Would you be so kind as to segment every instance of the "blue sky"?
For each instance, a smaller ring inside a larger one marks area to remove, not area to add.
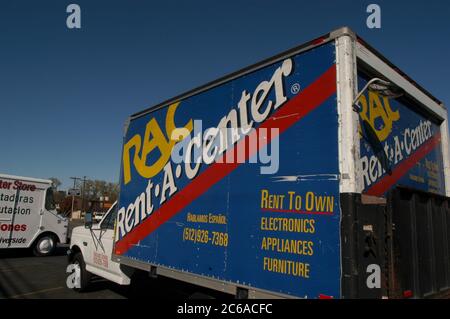
[[[63,181],[63,189],[70,185],[70,176],[88,176],[88,178],[118,182],[123,125],[129,115],[231,72],[271,56],[344,25],[349,26],[400,68],[446,104],[450,104],[449,82],[450,76],[450,1],[321,1],[246,0],[208,1],[200,0],[178,1],[67,1],[57,0],[23,1],[17,0],[0,2],[0,146],[0,172],[4,173],[46,178],[54,176]],[[82,27],[79,31],[66,28],[66,6],[75,2],[81,6]],[[382,29],[368,29],[366,25],[366,6],[371,3],[380,4],[382,11]]]

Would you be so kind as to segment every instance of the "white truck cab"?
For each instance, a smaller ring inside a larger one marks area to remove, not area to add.
[[[19,248],[32,248],[35,255],[40,256],[52,255],[55,251],[58,242],[65,244],[67,240],[68,219],[58,214],[53,199],[53,194],[52,181],[50,180],[27,177],[0,174],[0,249]]]
[[[75,266],[74,271],[80,274],[80,283],[79,287],[74,287],[75,290],[83,291],[89,283],[92,274],[99,276],[121,285],[130,285],[130,277],[122,271],[120,264],[111,260],[114,238],[114,227],[117,211],[117,202],[113,205],[98,223],[93,222],[93,218],[92,213],[86,213],[84,226],[75,227],[72,231],[70,246],[68,253],[69,263]]]

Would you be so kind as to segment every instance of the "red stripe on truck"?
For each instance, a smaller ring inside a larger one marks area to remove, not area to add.
[[[150,216],[132,230],[119,241],[115,245],[115,253],[120,255],[123,254],[134,245],[146,237],[181,210],[203,194],[211,187],[236,169],[242,163],[222,163],[214,162],[189,184],[177,193]],[[290,100],[250,134],[257,134],[262,129],[278,128],[280,134],[304,117],[323,103],[336,92],[336,65],[333,64],[330,68],[311,84],[297,95]],[[251,149],[245,153],[245,160],[249,159],[253,155],[261,148],[268,144],[275,136],[269,133],[266,140],[260,140],[257,148]],[[222,155],[222,162],[226,162],[227,154],[233,154],[236,150],[244,148],[248,144],[249,134],[232,148]]]

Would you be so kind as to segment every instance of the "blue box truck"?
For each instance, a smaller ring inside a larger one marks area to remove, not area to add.
[[[450,243],[448,128],[447,112],[442,103],[402,72],[348,28],[341,28],[293,49],[207,84],[131,116],[127,122],[123,141],[119,200],[99,224],[74,230],[69,259],[81,266],[82,284],[93,273],[122,284],[129,284],[132,270],[141,270],[233,294],[241,298],[285,297],[290,298],[400,298],[445,296],[450,286]],[[91,246],[87,251],[80,239],[98,238],[88,233],[108,232],[108,244]]]

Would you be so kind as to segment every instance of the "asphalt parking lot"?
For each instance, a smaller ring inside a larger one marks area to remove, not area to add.
[[[67,258],[66,256],[67,246],[63,247],[59,247],[56,256],[46,257],[34,257],[28,250],[14,249],[0,251],[0,298],[96,298],[126,298],[123,292],[123,287],[113,285],[112,283],[104,282],[85,293],[78,293],[67,288],[65,283],[66,279],[66,275],[65,271],[67,264]]]
[[[166,278],[148,279],[148,283],[143,287],[133,289],[128,286],[121,286],[100,278],[94,278],[92,283],[86,292],[78,293],[66,287],[66,273],[67,259],[66,255],[67,245],[59,247],[56,255],[49,257],[34,257],[28,250],[16,249],[0,250],[0,299],[100,299],[119,299],[138,298],[142,296],[169,299],[185,299],[210,297],[223,298],[228,296]]]

